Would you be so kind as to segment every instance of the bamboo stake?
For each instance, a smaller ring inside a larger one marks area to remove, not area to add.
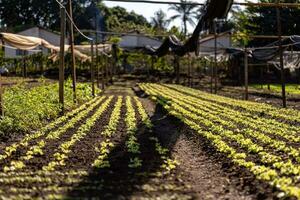
[[[94,42],[92,39],[91,44],[91,76],[92,92],[92,96],[95,97],[95,90],[94,77],[95,79],[94,72]]]
[[[69,32],[70,40],[71,56],[71,62],[72,80],[73,98],[74,103],[78,102],[77,101],[76,86],[76,60],[74,50],[74,27],[72,22],[70,20],[69,25]],[[73,19],[73,15],[72,0],[68,0],[68,12],[71,19],[72,21]]]
[[[249,99],[248,86],[249,81],[248,78],[249,80],[248,65],[248,55],[247,48],[245,48],[244,55],[244,64],[245,70],[244,68],[245,78],[245,100],[248,100]]]
[[[102,90],[106,89],[105,88],[105,76],[104,72],[105,74],[104,68],[105,70],[104,66],[105,68],[105,59],[102,55],[101,59],[102,58],[101,70],[102,72],[101,71],[102,78],[101,76],[102,82]]]
[[[268,89],[270,92],[271,87],[270,89],[270,81],[271,83],[270,78],[270,65],[271,64],[267,63],[267,68],[268,78],[267,76],[268,80]]]
[[[218,66],[217,59],[217,37],[218,39],[217,32],[217,23],[215,19],[214,21],[214,55],[215,53],[214,58],[214,73],[215,89],[214,93],[217,94],[218,88],[218,68],[217,64]]]
[[[211,58],[210,63],[211,61],[210,65],[211,71],[211,75],[210,79],[211,77],[210,84],[210,90],[212,94],[213,92],[213,88],[214,74],[214,64]]]
[[[66,20],[66,16],[65,9],[61,7],[60,9],[61,21],[61,29],[60,48],[60,56],[59,75],[59,103],[61,104],[62,108],[62,113],[64,113],[64,77],[65,53],[65,38]]]
[[[3,99],[4,89],[2,85],[2,77],[0,73],[0,113],[3,118],[4,114],[4,108],[3,104],[4,106]],[[3,45],[1,48],[3,54],[2,59],[4,62],[5,50],[5,49]],[[5,40],[1,39],[1,43],[4,45],[4,41]]]
[[[283,56],[282,39],[282,28],[281,19],[281,15],[279,7],[276,8],[277,20],[278,35],[279,45],[280,61],[281,77],[282,95],[282,104],[283,108],[285,108],[287,107],[286,96],[285,73],[283,60]],[[279,0],[277,0],[276,3],[279,4]]]

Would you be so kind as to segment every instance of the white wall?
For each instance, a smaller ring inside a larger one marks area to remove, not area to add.
[[[230,34],[226,34],[226,35],[221,36],[217,38],[217,47],[220,48],[226,48],[231,47],[231,36]],[[200,51],[205,53],[206,52],[214,52],[215,43],[215,39],[213,38],[206,41],[200,43]]]
[[[161,45],[161,42],[158,40],[154,39],[144,36],[123,36],[121,42],[119,44],[120,47],[123,48],[129,48],[144,47],[148,45],[150,46],[154,46],[156,47]]]

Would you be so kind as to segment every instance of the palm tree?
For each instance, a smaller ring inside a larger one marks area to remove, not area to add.
[[[173,15],[170,19],[171,20],[181,19],[183,26],[183,32],[186,37],[187,33],[187,25],[188,23],[193,26],[195,26],[194,18],[197,14],[196,7],[197,9],[197,5],[193,4],[186,4],[192,2],[185,0],[180,0],[181,4],[175,4],[170,6],[169,9],[174,11],[178,14]]]
[[[166,12],[165,14],[161,9],[156,12],[155,11],[154,17],[151,18],[151,23],[155,29],[160,30],[158,31],[162,31],[166,30],[170,23],[170,19],[169,21],[167,18]]]

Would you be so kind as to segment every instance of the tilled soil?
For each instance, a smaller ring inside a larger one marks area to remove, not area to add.
[[[105,91],[104,95],[108,96],[113,95],[115,96],[110,106],[92,129],[88,131],[87,135],[73,146],[64,166],[59,166],[56,172],[40,175],[37,167],[30,164],[28,169],[21,171],[25,175],[20,175],[24,180],[12,181],[15,175],[0,173],[0,198],[20,195],[20,199],[38,197],[42,198],[59,197],[53,195],[62,195],[70,199],[84,198],[89,199],[181,199],[274,199],[276,194],[267,184],[256,180],[253,175],[244,169],[235,167],[228,159],[216,152],[205,139],[198,135],[178,120],[168,114],[162,107],[156,105],[132,82],[123,83],[119,82]],[[142,120],[138,113],[137,106],[132,100],[137,119],[137,130],[136,134],[137,140],[140,145],[140,152],[139,157],[142,161],[142,167],[135,169],[128,166],[132,154],[128,153],[126,145],[128,138],[125,118],[126,114],[125,97],[137,95],[148,113],[154,126],[151,132],[142,124]],[[101,134],[108,122],[117,96],[123,96],[123,103],[121,111],[121,118],[116,132],[111,139],[114,146],[107,156],[111,167],[103,169],[93,168],[90,163],[98,156],[93,149],[106,139]],[[158,154],[155,143],[149,138],[157,137],[161,145],[169,150],[167,156],[178,161],[179,165],[172,172],[167,172],[162,168],[163,158]],[[53,153],[62,142],[70,138],[81,124],[85,124],[86,118],[77,124],[75,128],[69,129],[65,136],[55,144],[49,144],[45,153],[45,157],[38,158],[43,165],[51,159]],[[29,183],[25,180],[37,178],[38,179]],[[13,159],[17,159],[18,155],[13,155]],[[40,181],[39,176],[46,179]],[[5,166],[1,163],[1,169]],[[89,116],[96,111],[94,110]]]

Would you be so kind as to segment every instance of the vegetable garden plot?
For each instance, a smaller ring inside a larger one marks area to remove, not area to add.
[[[137,96],[102,96],[92,100],[46,126],[32,135],[27,135],[19,142],[9,145],[0,152],[0,199],[58,199],[69,198],[74,199],[82,197],[101,197],[105,194],[116,192],[121,194],[125,191],[130,191],[129,182],[134,187],[139,184],[143,185],[143,181],[148,173],[153,177],[171,173],[177,166],[177,162],[169,157],[169,151],[162,146],[159,140],[151,130],[153,125],[143,105]],[[164,191],[169,191],[172,195],[178,193],[179,199],[184,186],[171,184],[166,181]],[[156,190],[152,188],[151,190],[159,191],[161,186],[157,186]],[[151,171],[148,167],[150,165],[156,169]]]
[[[294,110],[280,109],[263,104],[241,101],[210,94],[181,86],[174,85],[140,84],[140,87],[156,101],[162,105],[173,115],[189,126],[203,137],[208,139],[215,148],[226,155],[237,165],[247,168],[250,171],[259,179],[267,182],[281,190],[278,197],[293,196],[300,198],[300,192],[299,177],[300,173],[299,140],[299,131],[300,113]]]

